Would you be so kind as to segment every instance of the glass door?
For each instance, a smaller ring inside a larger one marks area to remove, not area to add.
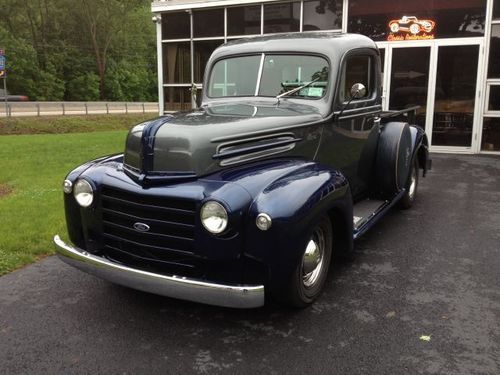
[[[426,125],[426,119],[429,84],[431,46],[421,46],[419,47],[391,47],[392,57],[390,72],[390,77],[389,110],[400,110],[411,107],[418,106],[416,123],[424,129]]]
[[[431,144],[440,148],[472,148],[477,92],[477,85],[480,45],[438,45],[434,90],[434,101]]]
[[[414,106],[421,106],[417,111],[416,124],[425,129],[430,142],[432,151],[453,152],[473,152],[477,147],[477,137],[480,112],[478,79],[481,74],[482,58],[480,52],[482,45],[481,39],[466,39],[393,42],[379,44],[385,55],[383,81],[383,110],[399,110]]]

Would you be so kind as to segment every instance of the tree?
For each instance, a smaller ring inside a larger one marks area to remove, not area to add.
[[[150,0],[82,0],[76,3],[66,0],[0,0],[0,47],[6,48],[8,61],[9,89],[14,93],[25,94],[34,100],[89,100],[106,99],[121,100],[128,98],[139,100],[156,100],[156,46],[155,27],[150,21]]]
[[[86,28],[86,31],[90,40],[100,81],[100,94],[101,100],[105,98],[106,73],[108,53],[114,38],[122,33],[127,25],[125,21],[127,13],[139,6],[141,2],[137,0],[125,0],[121,1],[115,0],[81,0],[82,7],[75,7]]]

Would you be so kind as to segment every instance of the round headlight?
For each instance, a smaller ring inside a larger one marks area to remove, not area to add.
[[[201,209],[201,221],[206,230],[214,234],[218,234],[223,232],[227,227],[228,221],[228,217],[227,212],[224,207],[220,204],[214,201],[209,201],[204,204]]]
[[[83,179],[79,179],[74,186],[73,193],[74,191],[74,196],[79,205],[83,207],[88,207],[92,204],[93,200],[93,190],[91,185],[87,181]]]

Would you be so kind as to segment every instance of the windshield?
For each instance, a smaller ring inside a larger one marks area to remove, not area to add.
[[[329,69],[327,60],[321,57],[304,55],[265,55],[263,59],[261,55],[235,57],[219,60],[213,67],[209,81],[208,96],[213,98],[241,96],[265,96],[274,97],[286,93],[286,97],[294,97],[310,99],[319,99],[325,95],[328,81]],[[305,87],[296,91],[292,90],[304,86]]]

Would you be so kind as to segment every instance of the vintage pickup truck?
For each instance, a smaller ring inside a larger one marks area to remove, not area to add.
[[[381,112],[380,53],[372,40],[360,35],[325,33],[294,33],[245,39],[227,43],[214,51],[207,65],[200,107],[191,111],[168,115],[136,125],[129,132],[123,154],[108,156],[81,165],[69,173],[63,184],[66,219],[70,243],[55,235],[54,239],[60,259],[74,267],[107,280],[140,290],[176,298],[229,307],[252,308],[264,305],[266,295],[300,308],[311,304],[320,294],[332,260],[352,253],[354,242],[394,205],[409,209],[415,200],[420,169],[425,174],[429,166],[428,142],[423,130],[411,124],[413,111]]]

